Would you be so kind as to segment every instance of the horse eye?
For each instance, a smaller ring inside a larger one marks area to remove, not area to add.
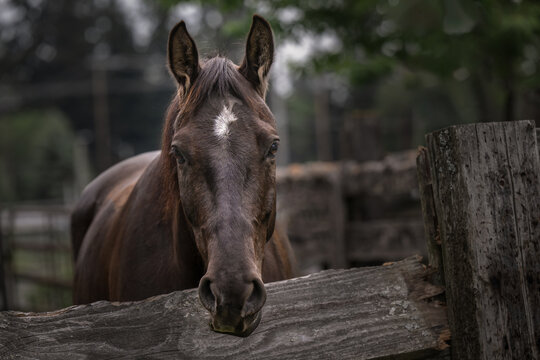
[[[268,151],[267,156],[269,158],[275,158],[277,151],[278,151],[279,143],[278,141],[274,141],[271,145]]]
[[[172,144],[170,153],[175,157],[178,164],[183,164],[186,162],[185,158],[180,150],[177,146],[173,145]]]

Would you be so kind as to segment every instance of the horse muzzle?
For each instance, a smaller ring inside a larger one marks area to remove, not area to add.
[[[262,315],[262,310],[258,312],[239,319],[236,322],[229,319],[223,319],[219,316],[212,316],[210,322],[210,326],[212,330],[217,332],[230,334],[242,337],[247,337],[256,329],[260,322]]]
[[[262,308],[266,300],[266,292],[263,284],[259,277],[254,277],[246,281],[226,281],[221,284],[210,276],[206,275],[201,280],[199,286],[199,298],[204,307],[210,312],[211,318],[210,325],[212,330],[218,332],[231,334],[239,336],[247,336],[251,334],[259,324],[262,314]]]

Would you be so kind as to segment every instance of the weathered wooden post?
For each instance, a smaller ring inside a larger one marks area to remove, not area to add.
[[[540,359],[540,166],[534,122],[530,121],[488,123],[454,126],[426,135],[436,216],[442,247],[449,321],[452,337],[452,359]]]
[[[436,285],[444,285],[444,271],[441,244],[437,218],[433,196],[433,190],[430,165],[427,148],[421,146],[418,151],[416,162],[420,197],[421,199],[422,213],[424,221],[424,230],[429,263],[434,273],[432,280]]]

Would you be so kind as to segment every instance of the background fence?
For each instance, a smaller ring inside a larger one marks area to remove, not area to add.
[[[47,205],[17,205],[4,208],[0,211],[1,229],[6,294],[4,307],[15,309],[33,311],[44,311],[63,307],[71,304],[71,288],[72,268],[71,251],[69,233],[69,218],[70,208],[66,206],[45,204]]]
[[[300,271],[305,274],[328,268],[344,268],[355,266],[375,265],[417,254],[425,255],[426,251],[416,172],[416,150],[389,154],[383,160],[359,163],[355,162],[323,162],[301,165],[295,164],[278,169],[278,214],[287,226],[287,230],[299,261]]]

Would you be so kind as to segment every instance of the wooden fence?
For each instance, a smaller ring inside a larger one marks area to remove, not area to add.
[[[3,307],[11,309],[42,311],[60,308],[70,304],[71,300],[72,259],[69,235],[69,218],[70,210],[68,206],[46,204],[34,205],[16,205],[2,208],[0,212],[0,234],[2,238],[1,249],[2,268],[5,273],[2,279],[6,282],[3,291]]]
[[[291,280],[266,285],[268,295],[260,326],[247,339],[212,332],[209,327],[207,311],[199,304],[196,289],[169,294],[134,303],[111,303],[102,301],[86,306],[77,306],[46,314],[0,313],[0,359],[10,355],[25,359],[60,359],[68,354],[70,359],[95,358],[110,358],[213,359],[218,358],[241,359],[313,359],[314,354],[323,359],[340,359],[379,358],[401,353],[406,358],[423,358],[437,354],[447,346],[448,333],[444,308],[428,300],[442,291],[423,280],[426,271],[415,257],[389,266],[336,271],[331,270]]]
[[[132,358],[210,358],[354,359],[539,359],[540,311],[540,163],[533,122],[524,121],[512,123],[477,124],[451,127],[427,135],[428,148],[420,151],[418,168],[431,267],[425,268],[415,257],[383,266],[344,270],[333,270],[267,285],[268,299],[260,326],[247,339],[214,333],[209,328],[207,314],[197,300],[196,290],[181,291],[131,303],[112,303],[104,301],[43,314],[8,312],[0,313],[0,358],[42,359],[99,357]],[[444,282],[447,291],[440,285],[432,282]]]
[[[287,232],[300,262],[300,268],[303,273],[309,273],[327,268],[341,268],[353,266],[379,265],[387,261],[404,258],[416,254],[427,255],[425,244],[421,209],[416,170],[416,151],[406,151],[390,154],[381,161],[373,161],[361,163],[351,162],[328,162],[310,163],[301,165],[295,164],[278,169],[278,215],[287,226]]]

